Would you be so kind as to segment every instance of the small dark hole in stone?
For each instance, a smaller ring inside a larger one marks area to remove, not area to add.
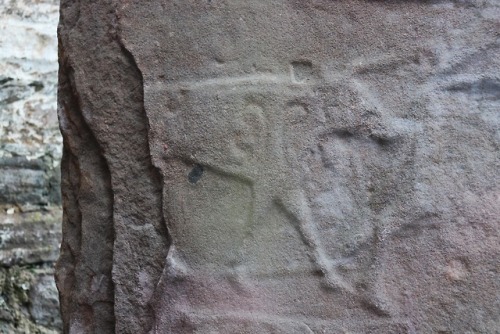
[[[194,184],[198,182],[201,178],[203,174],[204,170],[203,166],[198,164],[196,164],[192,169],[188,175],[188,180],[189,182]]]

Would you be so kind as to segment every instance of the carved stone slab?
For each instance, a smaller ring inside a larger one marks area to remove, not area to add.
[[[496,1],[292,1],[121,1],[104,5],[62,1],[61,46],[60,120],[65,139],[66,225],[58,276],[65,323],[68,332],[178,333],[492,333],[500,328],[498,300],[499,276],[498,195],[500,64],[498,36],[500,8]]]

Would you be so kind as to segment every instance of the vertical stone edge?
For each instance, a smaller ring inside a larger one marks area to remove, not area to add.
[[[114,290],[111,278],[114,236],[113,217],[113,197],[110,171],[99,144],[82,116],[81,105],[74,82],[73,71],[60,42],[60,61],[58,103],[58,113],[63,140],[62,178],[63,216],[63,239],[61,245],[61,254],[56,267],[56,281],[60,292],[61,310],[65,333],[76,331],[94,332],[98,329],[114,332]]]
[[[64,213],[62,253],[56,270],[65,332],[145,333],[151,330],[154,323],[153,297],[163,269],[169,245],[169,239],[163,215],[163,176],[152,161],[149,139],[149,121],[145,112],[142,74],[133,57],[120,39],[117,12],[118,2],[113,0],[100,3],[62,0],[61,5],[61,16],[59,28],[60,71],[59,104],[60,127],[64,135],[63,180],[63,197]],[[92,299],[100,293],[112,299]],[[93,193],[81,185],[86,180]],[[88,203],[81,202],[83,197],[90,199]],[[89,269],[85,262],[97,267]],[[101,238],[103,234],[113,237]],[[84,236],[89,236],[87,244]]]

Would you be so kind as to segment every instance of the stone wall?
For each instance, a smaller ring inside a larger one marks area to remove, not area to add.
[[[58,19],[59,0],[0,0],[0,333],[59,333],[61,326],[58,297],[53,277],[53,265],[59,253],[61,219],[60,172],[59,174],[62,142],[57,123],[56,103],[57,81],[57,43],[56,30]]]

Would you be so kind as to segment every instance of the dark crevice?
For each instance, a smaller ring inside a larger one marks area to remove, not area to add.
[[[59,89],[58,93],[59,105],[59,117],[63,139],[63,152],[61,164],[61,173],[62,177],[61,182],[63,202],[63,239],[61,245],[61,250],[56,269],[56,280],[60,297],[60,305],[64,328],[64,333],[69,333],[69,325],[72,313],[75,312],[72,300],[76,282],[75,268],[77,259],[80,253],[81,247],[81,213],[78,202],[79,174],[80,176],[78,161],[73,153],[76,149],[70,137],[70,131],[73,127],[73,125],[64,130],[62,125],[64,121],[70,122],[69,115],[67,110],[72,107],[68,102],[64,101],[63,96],[67,98],[71,96],[71,92],[63,75],[63,69],[61,69],[59,76]]]
[[[107,246],[114,243],[114,231],[112,221],[113,207],[113,197],[111,191],[111,179],[109,169],[104,157],[102,150],[84,118],[81,111],[81,103],[75,84],[74,71],[68,63],[68,59],[63,57],[60,61],[59,106],[59,114],[64,147],[62,169],[63,176],[64,208],[64,232],[61,256],[58,262],[58,282],[61,298],[61,311],[63,315],[64,331],[69,332],[69,324],[73,318],[79,317],[86,308],[92,309],[94,296],[83,288],[91,283],[92,275],[86,274],[89,266],[85,263],[92,261],[88,257],[98,253],[102,256],[97,267],[91,270],[107,276],[112,287],[111,275],[112,267],[112,247]],[[105,241],[103,245],[84,236],[84,224],[96,225],[95,229],[103,232],[102,237]],[[93,312],[84,312],[90,314],[96,322],[114,323],[113,312]],[[96,218],[93,213],[94,207],[106,205],[109,219],[102,221]],[[81,176],[88,178],[97,179],[100,186],[94,188],[88,185],[82,185]],[[114,289],[104,292],[112,304]],[[60,273],[70,268],[70,272]],[[105,317],[110,319],[99,319]]]

